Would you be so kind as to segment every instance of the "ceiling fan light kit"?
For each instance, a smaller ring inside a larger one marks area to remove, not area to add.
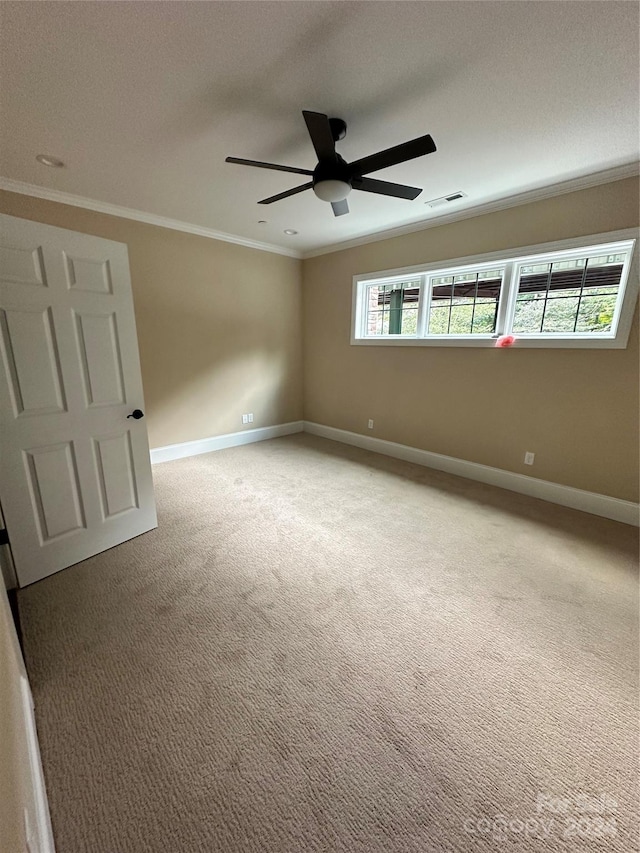
[[[351,191],[352,188],[349,182],[333,179],[321,180],[313,184],[313,190],[316,196],[320,199],[327,202],[335,202],[344,200]]]
[[[436,146],[431,136],[426,135],[366,157],[349,164],[335,151],[335,143],[346,136],[346,124],[342,119],[330,118],[324,114],[303,110],[303,115],[318,161],[314,171],[305,169],[231,157],[226,157],[226,162],[310,176],[312,181],[257,202],[261,204],[270,204],[311,188],[320,200],[331,203],[334,215],[339,216],[349,212],[347,197],[352,189],[404,199],[413,200],[421,193],[423,189],[365,177],[370,173],[435,152]]]

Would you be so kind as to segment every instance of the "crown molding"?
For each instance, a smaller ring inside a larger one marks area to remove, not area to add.
[[[298,259],[306,259],[400,236],[490,213],[633,177],[638,176],[640,163],[634,162],[606,170],[472,206],[453,213],[440,215],[394,228],[378,231],[345,241],[302,252],[273,244],[265,243],[189,223],[40,186],[23,182],[0,176],[0,189],[86,209],[101,213],[187,233]]]
[[[506,209],[621,180],[639,175],[640,163],[634,162],[606,170],[531,190],[476,205],[453,213],[441,215],[405,225],[368,234],[361,237],[303,252],[302,258],[307,259],[347,249],[404,235]]]
[[[27,183],[0,176],[0,189],[20,194],[82,208],[117,217],[217,240],[298,259],[302,257],[301,252],[276,245],[260,242],[201,226],[109,203],[99,201],[53,189]]]

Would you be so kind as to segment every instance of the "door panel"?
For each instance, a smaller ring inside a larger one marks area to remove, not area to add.
[[[139,507],[135,481],[133,453],[129,431],[125,431],[120,434],[94,439],[94,445],[97,474],[100,485],[100,491],[102,503],[102,514],[105,519]]]
[[[124,383],[115,313],[102,314],[82,313],[74,312],[80,359],[82,366],[86,400],[89,407],[124,403]]]
[[[22,284],[46,286],[46,280],[41,248],[37,245],[20,247],[2,245],[0,249],[0,267],[4,281]]]
[[[126,245],[0,214],[0,426],[2,430],[2,454],[0,458],[0,495],[21,587],[157,526],[145,421],[126,418],[134,408],[144,408]]]
[[[16,417],[66,411],[64,398],[51,312],[50,308],[0,311],[0,333],[2,337],[2,348],[6,374],[10,388]]]
[[[66,266],[67,284],[69,288],[82,291],[109,294],[113,293],[110,264],[108,259],[103,260],[78,257],[73,257],[65,252],[64,257]]]
[[[48,543],[61,536],[81,530],[86,528],[73,442],[65,442],[55,445],[24,451],[24,459],[28,474],[28,483],[41,544]]]

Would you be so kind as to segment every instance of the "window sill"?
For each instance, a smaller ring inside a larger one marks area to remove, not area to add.
[[[398,336],[359,338],[352,337],[350,345],[363,346],[461,347],[486,348],[496,348],[496,338],[492,336],[456,337],[451,336],[439,338],[413,338]],[[626,349],[626,341],[616,339],[612,336],[601,336],[597,338],[577,337],[560,337],[524,336],[518,338],[510,349],[537,348],[554,349],[558,348],[573,349],[577,348],[592,349]]]

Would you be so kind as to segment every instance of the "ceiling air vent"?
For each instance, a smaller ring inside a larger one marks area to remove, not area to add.
[[[467,197],[465,193],[458,191],[459,192],[452,193],[445,196],[427,201],[425,204],[431,208],[436,208]]]

